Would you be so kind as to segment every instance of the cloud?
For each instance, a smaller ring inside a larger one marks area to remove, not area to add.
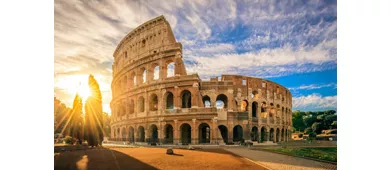
[[[302,111],[310,109],[311,110],[315,110],[336,109],[337,107],[337,96],[323,96],[319,94],[314,94],[316,93],[308,95],[307,96],[293,97],[293,106],[294,110],[302,110]]]
[[[323,88],[328,87],[332,87],[337,88],[336,85],[336,83],[331,83],[327,84],[314,84],[306,85],[302,85],[298,87],[289,88],[289,90],[310,90]]]
[[[55,6],[54,32],[55,80],[64,79],[68,77],[92,74],[99,77],[108,77],[100,80],[101,90],[106,91],[104,107],[108,109],[111,98],[110,86],[112,75],[113,52],[121,39],[133,29],[143,23],[157,16],[164,15],[170,24],[177,40],[183,44],[183,55],[188,73],[197,73],[203,78],[223,74],[238,74],[267,77],[275,77],[305,72],[320,71],[337,67],[336,61],[337,43],[336,1],[252,1],[244,2],[236,0],[218,0],[214,1],[200,0],[167,1],[147,0],[143,1],[109,0],[92,1],[66,0],[55,0]],[[60,100],[72,101],[73,97],[57,89],[64,89],[55,81],[55,95],[60,96]]]

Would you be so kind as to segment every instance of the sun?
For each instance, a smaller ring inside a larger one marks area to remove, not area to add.
[[[74,75],[70,76],[63,77],[58,81],[56,83],[57,86],[62,89],[66,90],[67,93],[73,96],[75,96],[77,93],[82,98],[83,102],[84,103],[86,99],[90,96],[90,89],[88,85],[88,75]]]

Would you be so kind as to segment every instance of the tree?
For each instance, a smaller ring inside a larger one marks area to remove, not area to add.
[[[303,120],[304,112],[300,112],[298,109],[298,111],[294,111],[292,114],[292,118],[293,126],[295,129],[301,131],[305,131],[303,130],[307,127],[306,126]]]
[[[111,132],[110,119],[111,118],[109,114],[105,112],[103,112],[103,122],[104,132],[104,136],[105,136],[109,137]]]
[[[321,132],[324,128],[323,129],[323,124],[320,122],[316,122],[312,124],[312,128],[313,132],[317,133],[315,134],[320,134]]]
[[[305,134],[309,134],[309,133],[313,132],[312,128],[310,127],[309,127],[305,129],[304,132]]]
[[[63,103],[55,97],[54,98],[54,114],[55,118],[54,122],[55,126],[54,133],[62,133],[66,130],[65,127],[71,114],[72,110],[69,108]]]
[[[306,127],[311,127],[313,123],[317,121],[317,117],[315,116],[309,115],[305,117],[304,116],[303,121]]]
[[[82,142],[83,123],[82,112],[82,99],[77,93],[74,99],[73,103],[72,114],[70,118],[70,135],[74,138],[78,139],[79,144],[83,143]]]
[[[337,121],[337,115],[327,115],[326,117],[325,115],[324,121],[325,127],[329,127],[333,125],[331,124],[335,121]]]
[[[88,84],[91,91],[91,96],[86,100],[85,109],[86,114],[85,117],[85,123],[86,135],[89,147],[90,146],[97,146],[102,144],[103,138],[103,124],[102,103],[102,98],[99,85],[93,76],[94,75],[90,75],[89,78]]]
[[[333,121],[332,125],[331,123],[332,128],[337,128],[337,121]]]

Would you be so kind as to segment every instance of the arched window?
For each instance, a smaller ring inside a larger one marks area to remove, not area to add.
[[[132,99],[130,100],[129,109],[129,113],[132,114],[134,113],[134,100]]]
[[[258,94],[259,94],[257,90],[253,90],[255,91],[252,91],[252,96],[251,94],[252,99],[258,99]]]
[[[142,74],[142,83],[146,83],[146,70],[144,67]]]
[[[171,92],[167,92],[166,95],[166,109],[174,109],[174,97],[172,93]]]
[[[266,112],[266,102],[262,102],[261,108],[261,112]]]
[[[252,102],[252,117],[257,117],[257,115],[258,103],[256,102]]]
[[[248,102],[245,100],[244,99],[241,103],[241,110],[244,111],[248,111]]]
[[[175,73],[174,74],[175,64],[174,62],[170,62],[169,64],[168,62],[167,69],[167,77],[173,77]]]
[[[159,78],[159,66],[158,65],[154,67],[154,73],[153,80],[158,80]]]
[[[158,109],[158,98],[156,94],[152,94],[150,98],[150,102],[149,109],[152,111],[157,111]]]
[[[185,89],[182,93],[181,97],[182,101],[182,108],[191,108],[191,95],[190,91],[186,90]]]
[[[138,106],[139,112],[144,112],[144,97],[140,96],[138,100]]]
[[[207,108],[211,107],[210,97],[206,95],[207,96],[202,97],[203,102],[205,107]]]
[[[133,74],[132,72],[130,77],[131,81],[131,85],[133,86],[136,85],[136,75],[134,71]]]
[[[216,107],[220,109],[221,108],[227,108],[228,104],[228,99],[226,95],[222,94],[221,94],[217,96],[216,103]]]

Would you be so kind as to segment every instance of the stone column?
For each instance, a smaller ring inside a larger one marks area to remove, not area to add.
[[[193,125],[191,129],[192,133],[191,131],[191,144],[197,144],[198,142],[198,134],[197,136],[198,129],[196,125],[196,119],[192,119]]]
[[[174,137],[174,142],[175,144],[179,142],[180,136],[179,137],[180,133],[180,128],[178,126],[178,122],[177,121],[179,120],[174,120],[174,130],[173,134],[174,132],[173,139]]]

